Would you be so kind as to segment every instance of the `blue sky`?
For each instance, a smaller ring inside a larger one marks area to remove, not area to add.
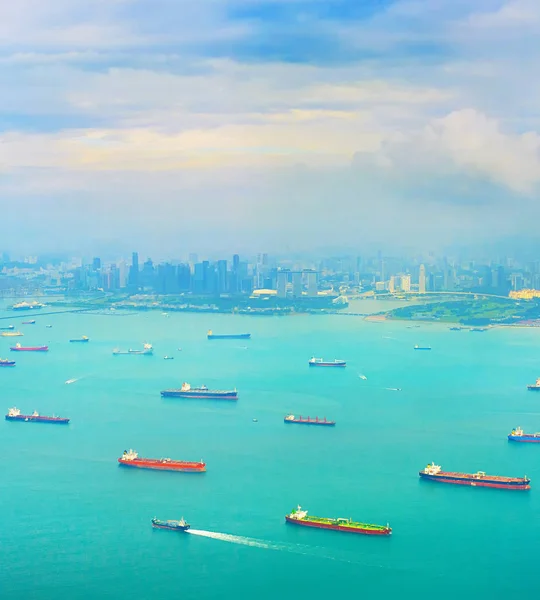
[[[4,223],[1,245],[14,251],[67,250],[89,252],[105,247],[126,253],[132,246],[155,256],[242,251],[311,250],[326,244],[361,249],[373,246],[415,247],[422,251],[497,239],[530,231],[529,221],[539,218],[540,164],[540,2],[533,0],[210,0],[198,3],[185,0],[20,0],[0,5],[0,201]]]

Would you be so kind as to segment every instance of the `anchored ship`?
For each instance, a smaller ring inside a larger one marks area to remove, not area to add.
[[[10,367],[15,366],[16,362],[8,359],[1,359],[0,357],[0,367]]]
[[[190,529],[190,525],[185,521],[183,517],[179,520],[165,520],[167,521],[160,520],[155,517],[152,520],[152,527],[159,529],[166,529],[176,531],[180,531],[184,532]]]
[[[53,416],[41,416],[36,410],[30,415],[23,415],[20,410],[14,407],[9,409],[5,417],[6,420],[22,421],[27,422],[40,422],[47,423],[64,424],[68,424],[70,420],[69,418],[64,418]]]
[[[212,330],[208,330],[207,335],[208,340],[231,339],[251,339],[251,333],[233,334],[213,334]]]
[[[309,516],[307,511],[298,506],[297,508],[292,510],[290,514],[285,516],[286,522],[297,525],[301,525],[316,528],[327,529],[352,533],[372,535],[390,535],[392,531],[388,524],[385,526],[369,524],[352,521],[352,519],[342,518],[325,518]]]
[[[194,462],[173,460],[169,458],[154,459],[146,458],[140,458],[137,452],[130,449],[129,451],[125,450],[120,458],[118,458],[118,463],[123,466],[166,471],[193,472],[206,472],[206,464],[202,461],[198,462]]]
[[[531,384],[527,386],[527,389],[530,391],[540,391],[540,378],[538,378],[535,383],[536,384]]]
[[[419,472],[419,476],[423,479],[445,483],[483,487],[487,487],[516,490],[530,490],[530,480],[526,476],[522,478],[499,476],[491,476],[481,471],[473,474],[454,472],[443,472],[440,466],[432,463],[426,466],[426,468]]]
[[[85,336],[83,336],[80,338],[70,339],[69,342],[72,343],[85,343],[89,342],[89,337]]]
[[[423,346],[415,345],[414,348],[414,350],[431,350],[431,347],[429,346]]]
[[[21,311],[40,309],[44,307],[46,305],[36,302],[30,303],[23,301],[12,306],[12,310]]]
[[[22,332],[18,331],[5,331],[0,334],[3,337],[19,337],[24,335]]]
[[[14,329],[14,325],[10,325],[6,327],[0,327],[0,331],[7,331],[12,330]]]
[[[34,324],[37,322],[34,320],[30,320],[26,321],[22,321],[22,324]]]
[[[26,347],[22,346],[19,342],[14,347],[10,347],[11,352],[12,351],[18,351],[39,352],[47,352],[48,350],[48,346],[44,346]]]
[[[325,361],[321,358],[312,357],[309,361],[309,367],[346,367],[346,361],[344,360],[334,359],[334,361]]]
[[[202,399],[236,400],[238,399],[238,393],[236,389],[232,390],[211,390],[206,387],[208,386],[191,387],[189,383],[183,382],[181,389],[169,389],[161,391],[161,396],[165,397],[191,398]]]
[[[293,423],[311,425],[331,426],[335,426],[335,421],[330,421],[325,418],[320,420],[318,417],[313,418],[307,417],[302,417],[301,415],[297,417],[292,414],[290,414],[284,417],[284,423]]]
[[[520,426],[514,429],[513,428],[508,437],[509,441],[529,443],[540,443],[540,433],[524,433]]]
[[[145,343],[142,350],[136,350],[130,349],[126,351],[115,349],[113,351],[113,355],[153,355],[153,347],[150,343]]]

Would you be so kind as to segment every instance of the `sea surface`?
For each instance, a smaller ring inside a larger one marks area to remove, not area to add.
[[[22,338],[0,338],[0,357],[14,356],[17,367],[0,369],[1,410],[11,407],[72,418],[69,426],[0,421],[0,597],[7,600],[190,599],[409,598],[510,598],[538,586],[537,555],[540,536],[540,446],[506,442],[512,426],[540,432],[540,394],[528,393],[525,386],[540,376],[540,330],[502,328],[475,334],[432,324],[412,328],[407,322],[370,323],[353,316],[250,317],[229,315],[138,313],[32,315],[8,312],[5,304],[0,313],[25,334]],[[419,481],[418,471],[432,460],[449,470],[531,477],[532,489],[526,492],[455,486]],[[285,525],[284,515],[298,504],[317,516],[345,517],[392,526],[393,536],[376,538]],[[205,474],[164,473],[119,468],[117,458],[130,447],[143,456],[206,461]],[[159,391],[185,382],[239,390],[239,402],[161,399]],[[335,419],[336,428],[285,425],[282,419],[287,412]],[[153,516],[164,519],[185,517],[194,529],[188,534],[151,529]],[[347,369],[308,369],[310,356],[347,359]],[[154,344],[155,356],[112,356],[113,348],[139,348],[144,341]],[[15,342],[50,345],[49,353],[9,353],[9,346]],[[208,327],[216,333],[251,332],[252,340],[206,341]],[[91,337],[89,344],[69,344],[68,339],[84,335]],[[414,352],[413,345],[432,345],[432,352]],[[36,318],[36,325],[21,325],[28,318]]]

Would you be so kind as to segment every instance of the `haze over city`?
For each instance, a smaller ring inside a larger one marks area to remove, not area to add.
[[[540,4],[535,0],[459,0],[348,2],[340,0],[280,0],[144,1],[21,0],[0,6],[0,202],[3,249],[19,253],[61,251],[128,253],[135,247],[147,255],[175,256],[188,251],[208,252],[313,251],[321,247],[435,250],[533,237],[530,223],[540,217],[538,198],[540,176],[539,83],[534,74],[539,60]]]

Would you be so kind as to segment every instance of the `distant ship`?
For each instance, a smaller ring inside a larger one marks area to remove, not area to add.
[[[206,465],[203,461],[198,462],[194,462],[173,460],[169,458],[154,459],[144,458],[139,458],[138,453],[131,449],[128,451],[124,451],[122,456],[118,458],[118,462],[121,466],[167,471],[192,472],[202,472],[206,471]]]
[[[180,531],[184,532],[190,529],[190,525],[185,521],[183,517],[179,520],[165,520],[167,521],[160,520],[155,517],[152,520],[152,526],[157,529],[164,529],[176,531]]]
[[[372,535],[390,535],[392,531],[388,524],[385,526],[362,523],[353,521],[349,518],[325,518],[309,516],[307,511],[298,506],[297,508],[292,510],[290,514],[285,516],[286,522],[297,525],[301,525],[316,528],[333,530],[352,533]]]
[[[32,346],[26,347],[22,346],[19,342],[14,347],[10,347],[11,352],[12,351],[17,351],[38,352],[47,352],[48,350],[48,346],[40,346],[30,347]]]
[[[523,430],[519,427],[517,427],[511,431],[511,432],[508,436],[508,440],[510,441],[528,443],[540,443],[540,433],[532,433],[528,434],[523,432]]]
[[[537,378],[536,382],[537,383],[528,385],[527,388],[530,391],[540,391],[540,378]]]
[[[452,331],[460,331],[464,329],[464,328],[459,326],[456,326],[448,328]]]
[[[34,324],[37,322],[34,320],[30,320],[26,321],[22,321],[22,324]]]
[[[29,303],[24,301],[11,306],[12,310],[21,311],[41,309],[46,305],[36,302]]]
[[[486,475],[485,472],[479,471],[474,474],[455,472],[443,472],[440,466],[433,463],[426,466],[423,470],[419,472],[419,476],[423,479],[445,483],[474,486],[472,487],[488,487],[515,490],[530,490],[530,480],[526,476],[522,478]]]
[[[8,420],[30,422],[38,422],[58,424],[68,424],[70,420],[69,418],[64,418],[53,416],[41,416],[36,410],[30,415],[23,415],[19,409],[15,408],[10,408],[4,419]]]
[[[10,325],[6,327],[0,327],[0,331],[12,330],[14,329],[14,325]]]
[[[205,386],[195,387],[191,387],[189,383],[183,382],[181,389],[169,389],[161,391],[161,397],[168,397],[189,398],[204,399],[233,400],[238,400],[238,393],[236,389],[232,390],[210,390]]]
[[[24,335],[22,332],[18,331],[5,331],[0,334],[3,337],[19,337]]]
[[[0,357],[0,367],[11,367],[16,365],[15,361],[7,359],[1,359]]]
[[[208,330],[207,335],[208,340],[231,339],[251,339],[251,333],[233,334],[213,334],[212,330]]]
[[[113,351],[113,355],[153,355],[153,348],[151,344],[145,343],[142,350],[136,350],[130,349],[126,351],[115,349]]]
[[[487,331],[487,328],[472,328],[471,327],[470,332],[483,332]]]
[[[325,418],[320,420],[318,417],[313,418],[307,417],[302,417],[301,415],[297,417],[292,414],[290,414],[284,417],[284,423],[293,423],[311,425],[331,426],[335,426],[335,421],[330,421]]]
[[[342,360],[334,359],[334,361],[325,361],[321,358],[312,357],[308,363],[310,367],[346,367],[346,361]]]
[[[414,348],[414,350],[431,350],[431,347],[429,346],[423,346],[415,345]]]
[[[80,338],[70,339],[69,342],[72,343],[86,343],[90,341],[88,336],[83,336]]]

